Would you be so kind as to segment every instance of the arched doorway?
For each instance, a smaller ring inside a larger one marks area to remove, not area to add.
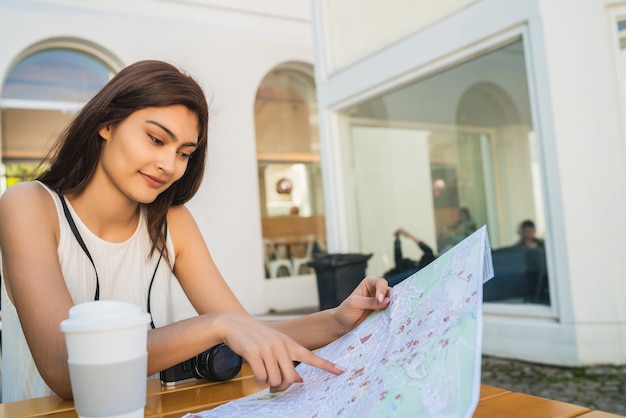
[[[310,284],[314,273],[306,264],[315,254],[324,250],[326,243],[324,208],[317,120],[317,102],[312,67],[304,64],[286,64],[276,68],[266,75],[258,88],[255,103],[255,119],[260,205],[263,239],[264,243],[266,280],[280,280],[280,288],[288,288],[290,279],[299,278]],[[309,295],[302,303],[317,304],[316,296]]]

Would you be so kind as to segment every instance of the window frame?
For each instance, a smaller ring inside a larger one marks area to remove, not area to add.
[[[530,30],[538,18],[533,4],[525,2],[501,4],[497,14],[492,12],[493,4],[484,1],[473,5],[466,13],[456,15],[411,37],[404,39],[380,52],[347,66],[338,73],[325,74],[324,55],[318,52],[317,59],[321,64],[317,70],[320,123],[320,136],[327,208],[327,238],[330,251],[343,252],[359,251],[358,242],[354,235],[355,225],[349,214],[354,212],[354,199],[349,199],[347,191],[354,180],[345,162],[351,151],[345,138],[349,138],[348,128],[340,113],[351,107],[461,64],[479,56],[521,39],[524,47],[530,107],[536,138],[546,228],[545,232],[551,306],[532,305],[514,306],[508,304],[490,303],[485,305],[485,313],[545,318],[559,320],[558,280],[568,280],[566,249],[556,247],[554,243],[562,233],[562,221],[552,219],[561,205],[558,196],[550,195],[549,191],[559,187],[557,167],[548,165],[546,161],[557,160],[554,142],[547,137],[552,130],[550,118],[539,118],[540,113],[549,112],[550,100],[546,92],[547,74],[537,69],[545,66],[542,44],[542,34]],[[468,37],[467,32],[453,30],[459,23],[472,17],[481,20],[481,27],[471,31],[473,36]],[[321,24],[315,31],[316,41],[324,45],[326,35]],[[323,22],[323,7],[318,4],[313,13]],[[433,43],[439,46],[436,51],[427,47]],[[484,20],[485,15],[498,17]],[[520,20],[520,16],[528,16],[528,20]]]

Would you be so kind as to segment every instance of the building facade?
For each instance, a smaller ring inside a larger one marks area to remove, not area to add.
[[[370,264],[378,273],[392,266],[390,235],[397,226],[407,227],[441,252],[462,237],[451,235],[451,230],[466,223],[470,212],[472,229],[486,223],[491,241],[495,278],[484,286],[484,353],[562,365],[605,363],[623,364],[626,360],[626,265],[623,254],[626,164],[623,48],[621,36],[626,3],[618,1],[555,0],[460,0],[430,4],[400,0],[390,1],[313,1],[322,158],[326,189],[328,237],[330,248],[375,253]],[[518,245],[520,228],[525,219],[537,235],[530,249]]]
[[[314,87],[312,37],[309,2],[281,0],[260,3],[247,1],[174,1],[91,2],[61,0],[0,1],[0,106],[2,113],[0,134],[1,188],[7,187],[38,161],[72,115],[108,78],[128,64],[144,59],[161,59],[172,63],[195,77],[205,89],[210,105],[209,140],[206,177],[200,190],[188,205],[201,229],[218,267],[246,308],[253,314],[263,314],[266,310],[316,305],[315,276],[310,273],[286,278],[277,286],[265,277],[261,194],[259,166],[267,166],[268,162],[293,163],[320,164],[301,146],[298,155],[288,146],[282,155],[269,155],[266,144],[257,144],[257,136],[265,138],[267,116],[256,103],[270,100],[274,91],[284,91],[297,97],[288,98],[294,106],[301,102],[317,103],[309,88],[287,86],[281,90],[281,80],[289,77],[271,76],[277,73],[294,73]],[[181,316],[193,315],[181,294]],[[291,296],[294,286],[304,291],[301,299]],[[292,131],[312,122],[315,118],[304,118]],[[315,214],[315,203],[308,200],[308,214]]]
[[[309,239],[330,253],[372,253],[367,273],[378,277],[394,269],[393,234],[400,227],[410,230],[440,254],[483,223],[488,226],[496,276],[485,290],[483,351],[488,354],[562,365],[626,363],[626,268],[623,239],[626,234],[626,120],[622,28],[626,15],[626,2],[612,0],[455,0],[444,2],[353,0],[236,0],[155,0],[84,2],[77,0],[5,0],[0,3],[0,153],[2,189],[8,187],[15,169],[39,159],[62,125],[98,85],[127,64],[143,59],[164,59],[198,78],[210,99],[209,151],[204,184],[189,204],[221,272],[251,314],[317,305],[315,275],[307,268],[294,270],[294,260],[310,257]],[[82,81],[72,89],[60,83],[52,85],[64,94],[49,97],[32,81],[57,77]],[[520,223],[530,219],[541,245],[529,249],[518,246]],[[404,257],[417,260],[421,253],[415,244],[402,238]],[[61,52],[82,69],[75,74],[56,64]],[[194,314],[180,294],[179,317]],[[54,77],[42,70],[52,65]],[[19,83],[30,79],[29,89]]]

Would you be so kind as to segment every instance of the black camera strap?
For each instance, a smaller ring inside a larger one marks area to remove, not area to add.
[[[80,234],[67,205],[64,196],[59,195],[65,216],[72,231],[77,241],[87,256],[93,267],[96,278],[96,288],[94,297],[94,301],[99,300],[99,279],[96,267],[92,257],[85,243]],[[155,277],[162,258],[162,252],[160,252],[158,260],[149,284],[147,300],[146,304],[147,311],[150,315],[150,324],[152,329],[156,328],[152,317],[150,301],[151,292]],[[167,241],[167,221],[165,221],[165,241]]]

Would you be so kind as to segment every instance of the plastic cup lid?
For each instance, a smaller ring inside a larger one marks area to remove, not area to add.
[[[150,323],[150,315],[147,313],[142,313],[141,309],[138,305],[127,302],[106,300],[101,300],[82,303],[74,306],[69,310],[69,318],[61,322],[61,330],[64,332],[79,332],[100,331],[144,325]]]

